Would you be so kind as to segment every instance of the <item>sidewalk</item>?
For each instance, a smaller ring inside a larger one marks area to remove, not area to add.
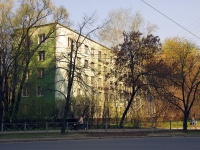
[[[66,134],[62,135],[58,132],[41,133],[37,132],[27,133],[18,133],[0,134],[0,143],[17,142],[25,142],[44,141],[52,141],[65,140],[69,140],[96,139],[115,138],[136,138],[155,137],[175,137],[179,136],[183,137],[194,136],[200,136],[200,131],[198,130],[193,131],[190,133],[185,133],[180,130],[161,130],[153,131],[153,132],[150,130],[142,131],[139,129],[130,130],[126,129],[125,131],[116,129],[118,130],[111,129],[113,130],[107,130],[105,133],[105,130],[91,130],[87,131],[83,130],[66,132]],[[16,135],[14,137],[18,134],[25,135],[27,135],[23,137],[25,138],[12,138],[12,135]],[[33,134],[37,134],[42,135],[37,137],[32,137]],[[5,138],[4,135],[9,135],[10,138]]]

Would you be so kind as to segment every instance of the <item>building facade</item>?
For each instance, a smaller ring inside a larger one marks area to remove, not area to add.
[[[36,45],[42,43],[32,59],[27,74],[27,80],[22,93],[21,110],[19,113],[20,118],[26,119],[30,118],[35,119],[43,119],[62,118],[67,94],[68,82],[69,64],[71,61],[73,66],[75,64],[74,79],[72,87],[70,107],[71,117],[76,117],[84,113],[91,118],[111,118],[115,117],[123,106],[116,98],[117,98],[114,93],[114,78],[108,76],[112,73],[114,58],[114,52],[108,48],[60,24],[47,24],[49,25],[40,26],[33,32],[34,41]],[[51,33],[51,36],[48,35],[52,28],[52,26],[57,29]],[[121,83],[120,88],[123,88]],[[71,54],[72,59],[69,58]]]

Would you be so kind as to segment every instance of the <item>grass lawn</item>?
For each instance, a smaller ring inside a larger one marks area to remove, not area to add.
[[[7,139],[32,139],[39,138],[37,139],[44,138],[61,138],[74,137],[78,136],[78,137],[86,135],[83,133],[67,133],[63,134],[57,133],[9,133],[7,134],[0,134],[0,140]]]

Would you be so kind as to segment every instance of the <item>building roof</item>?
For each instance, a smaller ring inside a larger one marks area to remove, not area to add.
[[[79,34],[85,38],[103,47],[110,50],[113,50],[109,48],[102,44],[101,44],[98,42],[90,38],[85,36],[85,35],[80,34],[79,32],[72,29],[60,23],[47,23],[49,24],[45,24],[36,26],[33,27],[39,27],[53,25],[54,24],[59,25],[77,34]]]

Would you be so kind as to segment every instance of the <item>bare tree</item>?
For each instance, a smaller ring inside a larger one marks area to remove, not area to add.
[[[8,78],[10,70],[9,67],[11,62],[10,62],[11,44],[10,45],[11,38],[10,34],[11,32],[10,25],[11,27],[10,20],[12,16],[10,12],[13,7],[13,1],[11,0],[7,1],[5,0],[1,2],[0,3],[0,43],[0,125],[1,127],[4,113],[3,112],[8,109],[5,104],[8,98],[8,85],[7,83],[9,78]]]
[[[108,24],[101,30],[100,31],[98,36],[99,36],[100,41],[109,47],[118,47],[123,41],[123,32],[137,31],[141,30],[140,31],[144,30],[146,32],[143,34],[150,34],[156,30],[157,28],[157,26],[153,24],[147,23],[146,28],[145,26],[145,22],[140,12],[135,12],[135,14],[134,15],[131,11],[131,9],[124,8],[121,8],[114,10],[109,13],[107,18]]]
[[[7,21],[5,25],[5,21],[3,28],[10,32],[5,33],[6,36],[10,37],[9,41],[6,46],[6,47],[10,49],[3,49],[4,55],[6,54],[6,60],[10,63],[2,70],[8,74],[3,78],[4,89],[3,94],[4,100],[3,102],[4,106],[5,120],[9,121],[13,121],[16,117],[18,111],[21,98],[22,91],[26,78],[30,63],[36,51],[40,49],[43,44],[48,39],[53,37],[56,30],[56,26],[55,22],[58,23],[63,21],[68,22],[68,15],[67,11],[63,8],[57,8],[52,4],[50,0],[21,0],[19,8],[15,10],[11,7],[7,13],[9,17],[6,17]],[[49,22],[54,22],[50,25],[49,29],[40,41],[37,40],[38,32],[39,28],[37,27],[45,24]],[[2,2],[1,4],[10,7],[9,3]]]
[[[78,63],[77,60],[78,56],[82,55],[82,51],[81,46],[84,45],[90,40],[89,38],[91,34],[103,27],[99,26],[93,29],[90,28],[90,30],[85,32],[85,30],[88,26],[91,27],[95,20],[95,15],[94,13],[91,17],[85,16],[82,23],[80,24],[79,25],[79,29],[75,32],[67,33],[60,36],[70,36],[66,34],[71,34],[70,39],[69,37],[71,43],[69,43],[70,47],[69,49],[65,47],[64,46],[65,52],[64,53],[60,53],[56,56],[56,60],[59,65],[57,65],[57,72],[62,72],[62,74],[60,78],[58,77],[56,83],[57,81],[58,87],[59,87],[63,85],[64,84],[66,88],[65,89],[59,88],[56,91],[63,94],[65,96],[60,98],[63,99],[64,97],[65,104],[64,111],[62,115],[62,121],[61,134],[64,134],[67,122],[67,119],[70,118],[70,109],[72,105],[73,87],[75,82],[78,82],[80,86],[81,86],[86,89],[88,88],[90,89],[92,88],[88,86],[86,81],[83,77],[83,76],[88,68],[88,66],[81,65],[79,61]]]

